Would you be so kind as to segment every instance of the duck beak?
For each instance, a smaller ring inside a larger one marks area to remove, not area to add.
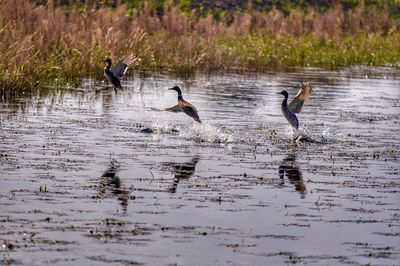
[[[275,93],[278,94],[283,94],[279,92],[280,93]]]
[[[168,90],[174,90],[174,88],[168,88]]]

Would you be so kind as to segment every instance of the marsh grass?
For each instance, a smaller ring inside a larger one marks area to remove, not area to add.
[[[159,15],[145,3],[140,11],[128,9],[125,5],[120,5],[115,8],[90,6],[70,7],[56,6],[49,0],[46,5],[36,5],[27,0],[19,0],[17,6],[14,0],[2,0],[0,6],[0,87],[27,90],[37,87],[50,86],[78,86],[84,76],[102,80],[103,57],[108,56],[116,60],[134,51],[141,60],[133,67],[136,71],[145,72],[158,71],[181,75],[191,75],[198,71],[212,73],[219,71],[263,71],[308,66],[329,68],[352,65],[399,66],[400,58],[400,19],[390,16],[387,9],[367,8],[362,5],[350,10],[345,10],[340,6],[335,6],[323,12],[310,8],[303,10],[294,9],[287,15],[274,8],[267,12],[250,11],[234,13],[227,22],[222,19],[216,20],[212,15],[198,16],[181,12],[177,6],[164,6],[163,14]]]

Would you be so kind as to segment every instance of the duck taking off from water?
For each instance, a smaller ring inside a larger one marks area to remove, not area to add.
[[[151,110],[156,111],[165,111],[178,113],[179,112],[183,112],[187,115],[192,118],[196,121],[200,123],[202,123],[200,119],[196,108],[191,104],[183,99],[181,89],[177,86],[172,87],[174,88],[169,88],[169,90],[175,90],[178,94],[178,104],[172,107],[164,109],[151,108]]]
[[[111,68],[111,63],[112,65],[111,59],[107,58],[102,61],[106,63],[106,65],[104,69],[104,74],[107,79],[114,87],[115,91],[117,90],[115,89],[122,89],[121,82],[120,84],[120,79],[124,76],[130,66],[135,62],[136,62],[137,58],[135,55],[131,54],[119,61]]]
[[[312,88],[309,84],[303,84],[301,88],[291,103],[288,106],[288,91],[284,90],[277,94],[282,94],[286,98],[282,101],[281,108],[282,112],[285,117],[294,130],[297,131],[299,127],[299,123],[295,113],[297,113],[301,112],[304,102],[309,98],[311,94]]]

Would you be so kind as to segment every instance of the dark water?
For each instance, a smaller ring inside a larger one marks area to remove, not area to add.
[[[352,264],[393,265],[400,262],[400,72],[392,69],[370,69],[366,68],[331,72],[316,70],[256,76],[202,76],[184,81],[162,76],[125,82],[125,90],[116,93],[111,89],[102,89],[88,81],[80,89],[2,101],[0,109],[0,264],[49,265],[277,265],[296,263],[320,265]],[[292,99],[301,82],[310,82],[314,91],[299,117],[301,132],[316,142],[292,143],[290,129],[280,112],[281,90],[287,89]],[[170,107],[176,104],[176,93],[166,89],[177,84],[182,86],[185,99],[196,106],[204,123],[200,126],[183,114],[152,112],[151,107]]]

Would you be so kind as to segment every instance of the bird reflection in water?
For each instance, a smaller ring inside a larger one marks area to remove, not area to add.
[[[130,189],[123,187],[120,177],[116,174],[120,171],[120,164],[116,160],[112,159],[110,165],[104,172],[100,179],[100,196],[105,197],[116,196],[119,201],[122,208],[124,212],[126,212],[129,198],[130,194]]]
[[[177,189],[178,183],[179,185],[180,180],[185,179],[189,179],[194,174],[196,166],[200,158],[196,156],[192,158],[190,162],[183,163],[167,162],[163,163],[163,166],[172,169],[172,170],[174,174],[174,180],[173,184],[168,190],[168,192],[173,193],[175,193]]]
[[[290,183],[294,184],[296,191],[297,191],[301,194],[301,198],[304,198],[306,193],[306,187],[303,180],[301,171],[297,165],[296,160],[296,156],[294,151],[292,151],[281,163],[279,166],[279,176],[282,182],[283,185],[284,183],[285,176],[286,176]]]

